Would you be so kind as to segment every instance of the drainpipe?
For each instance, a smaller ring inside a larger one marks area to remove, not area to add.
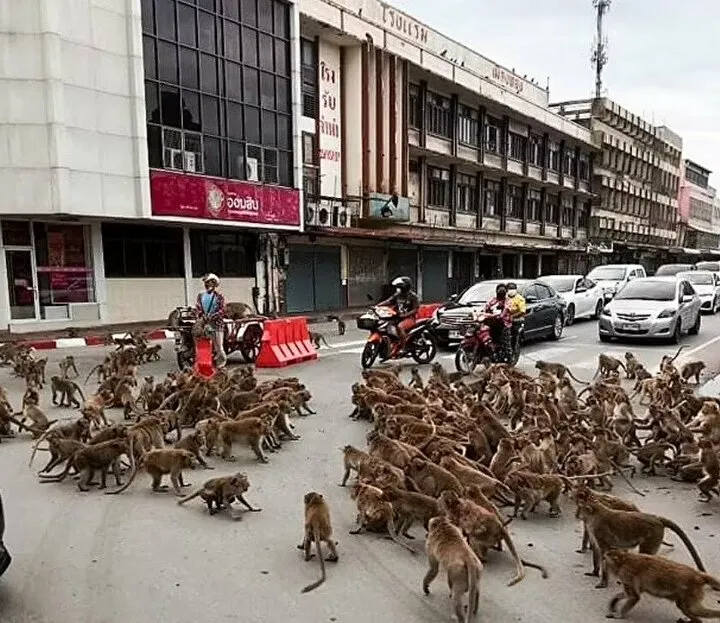
[[[304,231],[304,222],[305,210],[303,184],[302,135],[300,124],[302,112],[301,83],[300,54],[300,19],[299,2],[295,0],[290,0],[291,4],[290,19],[291,81],[291,101],[293,152],[293,187],[299,191],[299,231]]]

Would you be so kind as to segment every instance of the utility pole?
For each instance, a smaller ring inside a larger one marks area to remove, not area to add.
[[[591,61],[595,69],[596,78],[595,83],[595,97],[600,99],[602,92],[602,71],[608,60],[607,51],[607,38],[603,33],[603,25],[604,17],[610,7],[612,0],[593,0],[593,5],[596,9],[597,13],[596,21],[597,25],[596,39],[593,45],[593,49]]]

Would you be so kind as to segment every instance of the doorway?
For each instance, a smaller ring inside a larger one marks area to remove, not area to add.
[[[11,320],[36,320],[38,316],[37,285],[35,279],[35,274],[32,249],[20,249],[6,248],[5,253]]]

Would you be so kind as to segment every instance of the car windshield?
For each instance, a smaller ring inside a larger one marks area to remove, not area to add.
[[[698,262],[696,265],[697,270],[705,270],[715,272],[720,272],[720,263],[716,262]]]
[[[623,267],[601,266],[594,269],[588,274],[588,278],[595,281],[619,281],[624,279],[628,268]]]
[[[655,274],[657,276],[670,276],[678,274],[676,273],[687,271],[692,269],[692,266],[683,264],[671,264],[665,265],[659,267]]]
[[[693,272],[683,273],[682,275],[678,275],[685,279],[694,285],[713,285],[714,282],[713,275],[708,273],[698,273],[694,271]]]
[[[614,300],[629,300],[671,301],[675,299],[676,293],[676,283],[672,281],[636,280],[627,283],[616,296]]]
[[[553,287],[557,291],[562,293],[566,292],[570,292],[574,290],[576,280],[575,277],[559,276],[553,276],[549,277],[544,277],[540,278],[542,282],[546,283]]]
[[[472,286],[461,295],[458,300],[458,303],[466,305],[470,304],[485,303],[494,297],[496,288],[498,284],[497,282],[488,283],[486,282],[482,282]]]

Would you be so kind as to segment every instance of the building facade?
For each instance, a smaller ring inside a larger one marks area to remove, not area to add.
[[[720,205],[718,205],[716,189],[709,185],[711,171],[690,160],[685,159],[683,164],[680,188],[678,197],[680,226],[678,234],[679,244],[686,255],[720,256]]]
[[[620,262],[642,262],[650,271],[662,263],[671,261],[681,251],[678,236],[678,196],[681,172],[682,138],[665,126],[656,127],[606,98],[564,102],[550,105],[552,110],[592,131],[594,142],[600,153],[593,164],[593,190],[595,194],[589,235],[595,263]]]
[[[389,281],[398,274],[410,275],[424,301],[440,300],[485,276],[526,277],[585,268],[587,231],[590,217],[593,147],[591,131],[549,110],[547,90],[448,38],[410,16],[376,0],[302,0],[300,20],[301,119],[305,234],[288,237],[289,263],[287,274],[287,310],[294,313],[360,306],[382,295]]]
[[[4,190],[0,210],[0,328],[15,331],[159,320],[176,306],[193,302],[204,272],[219,273],[227,299],[255,303],[262,312],[283,309],[285,248],[284,233],[303,230],[299,61],[299,13],[297,3],[287,0],[77,0],[70,9],[55,0],[28,0],[4,5],[0,43],[0,177]]]

